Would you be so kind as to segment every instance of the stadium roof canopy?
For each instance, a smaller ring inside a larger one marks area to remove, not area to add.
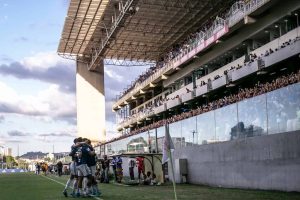
[[[173,45],[178,43],[187,37],[189,33],[196,32],[202,24],[208,21],[219,12],[227,7],[234,1],[232,0],[71,0],[64,26],[58,49],[58,53],[63,56],[76,58],[89,63],[89,69],[95,69],[102,59],[123,60],[139,62],[152,61],[157,61],[164,51],[165,52]]]

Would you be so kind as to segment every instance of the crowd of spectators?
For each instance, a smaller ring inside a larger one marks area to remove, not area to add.
[[[146,126],[141,127],[131,131],[130,133],[121,136],[117,138],[114,138],[108,142],[110,142],[143,132],[162,126],[167,123],[172,123],[191,117],[205,113],[231,104],[245,100],[245,99],[254,97],[262,94],[267,93],[280,88],[285,87],[292,84],[300,82],[300,69],[296,73],[292,73],[288,75],[284,75],[277,78],[272,81],[273,82],[259,83],[255,84],[253,88],[244,88],[239,90],[236,94],[232,94],[224,97],[217,100],[212,101],[197,107],[198,108],[176,115],[174,115],[166,119],[160,120]]]
[[[250,64],[258,60],[268,56],[275,52],[276,52],[281,49],[286,47],[300,40],[300,37],[298,36],[293,39],[289,39],[288,41],[282,43],[279,47],[274,49],[270,48],[269,49],[264,52],[266,53],[259,55],[261,56],[257,56],[256,53],[250,53],[250,54],[245,56],[244,64],[239,64],[236,66],[231,66],[229,70],[224,70],[223,74],[226,75],[235,70],[241,69],[242,67],[251,66],[248,64]],[[214,78],[214,80],[216,80],[222,77],[224,75],[216,75]],[[202,85],[203,84],[199,85],[202,86]]]
[[[209,32],[212,32],[216,30],[220,30],[217,28],[222,26],[221,20],[229,16],[229,15],[231,7],[228,7],[219,13],[218,16],[213,16],[208,19],[196,32],[192,33],[191,33],[181,42],[172,46],[168,49],[167,49],[165,54],[157,61],[156,65],[151,67],[144,73],[137,78],[126,90],[121,93],[121,97],[122,97],[128,93],[155,73],[160,69],[166,66],[167,62],[168,63],[180,55],[184,55],[190,51],[192,46],[193,48],[197,42],[203,39],[204,39],[205,33],[209,36]]]
[[[167,62],[168,63],[178,56],[183,55],[190,51],[190,48],[196,44],[199,40],[203,39],[204,34],[200,33],[205,33],[212,28],[217,19],[224,18],[229,15],[229,8],[218,14],[219,17],[215,18],[211,17],[205,24],[194,33],[192,33],[184,40],[180,43],[172,46],[171,48],[166,51],[167,53],[162,56],[157,62],[155,66],[150,67],[147,71],[139,76],[126,90],[122,92],[121,97],[122,97],[128,93],[136,87],[137,87],[160,69],[166,66]],[[265,54],[258,56],[254,53],[246,57],[244,64],[244,66],[262,57],[267,56],[280,49],[285,47],[289,45],[295,41],[289,40],[274,50],[272,49],[266,50]],[[229,70],[224,71],[224,76],[230,71],[234,69],[239,69],[243,67],[243,65],[238,64],[240,65],[233,67]],[[219,79],[223,75],[215,75],[214,80]],[[237,1],[242,3],[243,1]],[[296,40],[298,39],[300,38],[296,38]]]
[[[250,66],[249,64],[262,58],[268,56],[277,51],[290,45],[299,40],[300,40],[300,37],[297,37],[292,40],[293,39],[290,39],[286,42],[282,43],[279,47],[274,50],[271,48],[267,49],[265,53],[260,55],[261,56],[257,56],[256,53],[250,53],[249,55],[245,56],[244,64],[239,64],[236,66],[231,66],[229,70],[226,70],[222,73],[225,75],[241,68],[244,67]],[[149,106],[144,106],[146,107],[142,109],[135,113],[132,113],[132,115],[121,122],[120,123],[130,120],[130,119],[145,115],[150,115],[148,114],[154,113],[154,108],[162,105],[168,101],[173,100],[181,97],[178,95],[173,96],[175,97],[169,98],[168,97],[162,98],[162,97]],[[207,83],[205,81],[201,81],[199,86],[201,87],[202,86],[207,84],[211,84],[211,80],[209,78],[207,82]],[[224,75],[216,75],[213,80],[216,80],[222,77]],[[187,88],[186,89],[186,93],[188,93],[192,91]],[[196,84],[195,88],[199,87]]]

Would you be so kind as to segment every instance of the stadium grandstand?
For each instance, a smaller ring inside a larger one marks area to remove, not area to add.
[[[154,161],[162,152],[162,145],[165,134],[165,125],[169,124],[170,134],[175,146],[173,154],[175,161],[175,181],[224,187],[295,191],[300,191],[300,176],[298,172],[300,167],[300,30],[299,22],[300,1],[259,0],[123,0],[71,0],[70,6],[58,50],[60,56],[77,60],[77,74],[83,75],[89,83],[90,74],[96,74],[97,83],[101,85],[99,102],[103,103],[103,65],[152,65],[149,69],[134,80],[131,85],[118,95],[112,109],[116,112],[117,130],[122,135],[109,141],[102,140],[96,147],[99,155],[121,155],[127,157],[144,156],[151,165],[147,167],[153,171],[162,167]],[[93,98],[84,94],[83,90],[77,89],[78,112],[78,127],[82,122],[82,130],[100,122],[88,121],[82,118],[91,117],[95,118],[95,112],[103,112],[99,109],[86,108],[86,98]],[[161,179],[166,180],[170,168],[167,163],[158,175]],[[129,174],[125,161],[124,174]],[[77,88],[85,83],[77,80]],[[96,87],[91,80],[91,86]],[[97,126],[91,132],[97,130]]]

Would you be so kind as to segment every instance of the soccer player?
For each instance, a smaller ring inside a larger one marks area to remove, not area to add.
[[[76,152],[78,159],[77,165],[78,175],[78,191],[76,196],[82,196],[84,197],[88,195],[87,185],[88,185],[89,180],[91,180],[91,172],[87,164],[89,157],[95,155],[95,152],[91,150],[91,148],[85,143],[80,143],[77,145],[77,154]]]
[[[95,153],[94,155],[90,155],[88,160],[87,164],[90,169],[91,173],[91,180],[89,180],[90,182],[88,186],[90,186],[91,184],[92,189],[92,195],[95,196],[100,196],[101,194],[101,193],[98,188],[96,180],[96,161],[97,157]],[[91,142],[90,140],[86,140],[86,142],[89,146],[92,152],[93,150],[94,152],[93,146],[92,148]],[[89,189],[90,191],[91,189],[91,188]]]
[[[76,145],[78,142],[82,142],[82,138],[80,136],[79,138],[75,138],[73,142],[75,143],[71,146],[71,151],[69,155],[72,157],[72,161],[70,165],[70,176],[67,182],[64,190],[63,193],[65,196],[66,197],[68,196],[67,191],[67,190],[70,186],[72,181],[73,181],[73,190],[71,194],[71,196],[75,197],[75,191],[77,190],[78,178],[76,166],[77,164],[77,158],[76,153],[77,149]]]

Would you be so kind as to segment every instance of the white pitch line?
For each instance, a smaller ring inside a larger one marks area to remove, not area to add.
[[[113,182],[114,185],[122,186],[127,187],[129,187],[129,185],[119,183]]]
[[[46,176],[40,176],[46,178],[47,179],[57,183],[61,185],[65,186],[65,184],[53,179]],[[102,199],[97,197],[91,196],[94,198],[98,200],[104,200]],[[72,187],[72,189],[73,189],[73,188]]]

